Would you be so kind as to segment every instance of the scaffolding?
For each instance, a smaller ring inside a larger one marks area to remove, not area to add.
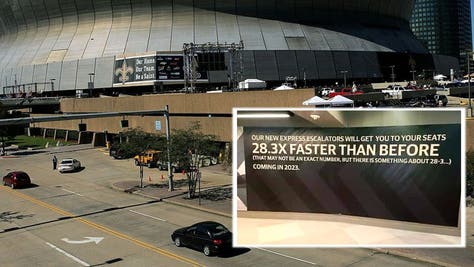
[[[200,74],[198,70],[199,66],[197,55],[200,53],[204,54],[208,53],[220,53],[227,52],[229,56],[228,57],[227,67],[228,75],[228,87],[234,90],[237,88],[238,81],[242,81],[243,71],[243,60],[241,51],[245,48],[242,40],[238,43],[207,43],[203,44],[185,43],[183,45],[183,61],[184,83],[184,88],[187,93],[191,93],[196,92],[196,83],[198,78],[200,78]]]

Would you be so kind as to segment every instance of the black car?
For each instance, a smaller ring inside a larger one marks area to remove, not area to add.
[[[172,233],[171,238],[177,247],[185,246],[202,251],[207,256],[225,251],[231,249],[232,245],[232,233],[224,226],[216,222],[210,221],[206,221],[204,222],[197,223],[191,226],[178,229]]]

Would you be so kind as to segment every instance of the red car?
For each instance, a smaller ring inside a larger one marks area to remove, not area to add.
[[[363,94],[364,92],[360,90],[355,90],[354,92],[352,87],[351,89],[350,87],[348,88],[341,88],[341,89],[334,92],[330,92],[328,95],[328,98],[331,98],[338,95],[345,96],[356,95]]]
[[[27,173],[26,173],[22,171],[13,171],[15,172],[10,172],[6,175],[3,178],[3,183],[5,186],[9,185],[12,189],[22,187],[27,187],[31,185],[31,181],[30,178]]]

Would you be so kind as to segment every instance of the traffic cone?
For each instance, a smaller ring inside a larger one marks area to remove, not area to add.
[[[149,182],[152,182],[151,176],[148,177]]]
[[[161,180],[164,180],[164,175],[162,173],[161,178]]]

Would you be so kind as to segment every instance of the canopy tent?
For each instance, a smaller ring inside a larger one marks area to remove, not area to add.
[[[340,95],[337,95],[332,98],[328,100],[331,106],[344,106],[349,105],[353,106],[354,105],[354,101],[350,99]]]
[[[286,85],[282,85],[278,87],[273,90],[292,90],[296,88],[294,88]]]
[[[239,82],[239,89],[243,90],[244,89],[261,89],[266,88],[266,82],[262,80],[256,79],[246,79],[246,80]]]
[[[328,106],[330,105],[329,101],[326,100],[318,96],[315,96],[311,98],[304,101],[303,104],[303,105],[312,106]]]
[[[432,78],[435,80],[442,80],[447,78],[447,76],[440,74],[436,75]]]

